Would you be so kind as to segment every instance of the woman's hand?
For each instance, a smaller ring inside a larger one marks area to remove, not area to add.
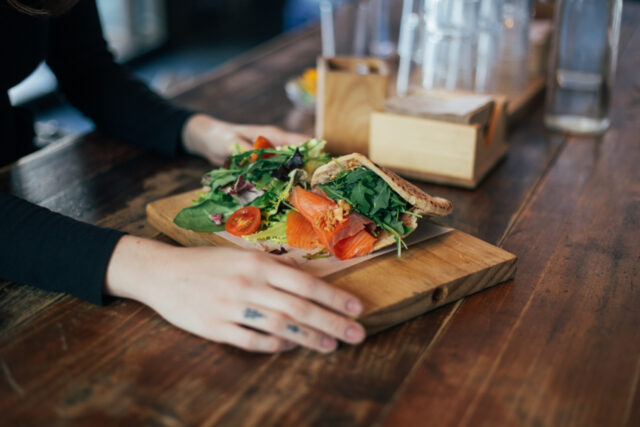
[[[336,349],[337,339],[354,344],[360,343],[366,336],[362,326],[349,317],[359,315],[363,305],[353,296],[282,262],[274,256],[260,252],[225,248],[202,247],[196,248],[179,248],[143,238],[124,236],[116,246],[108,268],[105,289],[111,295],[132,298],[147,304],[174,325],[205,338],[258,352],[278,352],[300,345],[322,352],[329,352]]]
[[[298,144],[309,139],[306,135],[287,132],[274,126],[240,125],[218,120],[203,114],[196,114],[189,119],[184,126],[182,138],[185,150],[190,153],[199,155],[220,166],[231,152],[233,146],[236,142],[247,148],[252,148],[253,141],[260,135],[264,136],[276,145],[289,145]]]

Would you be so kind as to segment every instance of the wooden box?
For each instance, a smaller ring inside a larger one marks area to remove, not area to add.
[[[318,61],[318,86],[316,108],[316,137],[327,140],[327,150],[334,154],[346,154],[354,152],[368,153],[370,121],[371,111],[381,110],[387,94],[388,82],[388,68],[384,61],[375,58],[343,57],[326,58],[320,57]]]
[[[371,122],[369,156],[373,161],[411,178],[470,188],[475,188],[483,178],[508,150],[505,139],[507,116],[507,100],[501,96],[494,96],[494,108],[487,126],[451,122],[386,112],[372,112]],[[456,96],[454,92],[441,96]]]

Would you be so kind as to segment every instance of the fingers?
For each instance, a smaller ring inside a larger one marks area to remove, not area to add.
[[[238,125],[238,129],[241,134],[245,135],[248,139],[253,140],[261,135],[267,138],[275,145],[290,145],[299,144],[312,138],[307,135],[289,132],[275,126]]]
[[[295,133],[284,132],[284,130],[280,137],[281,143],[277,145],[297,145],[312,138],[307,135]]]
[[[290,342],[275,336],[262,334],[258,332],[252,331],[231,323],[223,323],[217,327],[216,335],[213,340],[235,346],[251,352],[273,353],[290,350],[296,346]]]
[[[289,267],[279,263],[275,264],[264,270],[266,280],[275,287],[317,302],[325,306],[342,313],[353,316],[357,316],[361,313],[363,308],[361,303],[358,298],[348,293],[330,285],[323,281],[297,269]]]
[[[253,143],[247,139],[243,139],[238,139],[233,142],[236,143],[243,148],[247,150],[252,150],[253,148]]]
[[[293,257],[287,255],[283,255],[267,254],[276,261],[282,264],[293,267],[297,267],[298,265],[296,261]]]
[[[249,292],[243,297],[248,303],[264,307],[275,312],[281,313],[299,325],[303,325],[311,329],[352,344],[357,344],[363,341],[365,337],[365,330],[360,324],[349,318],[339,315],[301,298],[269,287],[256,287],[253,292]],[[284,338],[291,339],[287,334]]]
[[[271,334],[286,342],[293,342],[314,350],[325,353],[333,351],[337,348],[337,341],[333,338],[298,322],[283,314],[265,307],[251,304],[231,304],[225,309],[228,320],[244,325],[252,327]]]

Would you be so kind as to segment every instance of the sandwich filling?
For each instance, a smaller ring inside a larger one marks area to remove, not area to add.
[[[403,238],[414,230],[409,220],[409,216],[421,216],[412,212],[412,206],[395,192],[383,179],[370,169],[363,167],[359,167],[351,171],[343,170],[334,179],[318,186],[330,199],[347,203],[356,212],[371,220],[375,225],[373,232],[375,237],[387,233],[395,238],[399,254],[404,245]]]

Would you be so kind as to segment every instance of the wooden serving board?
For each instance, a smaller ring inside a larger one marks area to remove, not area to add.
[[[447,234],[413,245],[398,258],[394,251],[325,277],[327,281],[359,297],[365,306],[360,320],[370,334],[387,328],[486,288],[513,278],[516,270],[517,257],[506,251],[458,230],[453,230]],[[173,223],[173,219],[182,208],[190,205],[201,190],[197,190],[152,202],[146,206],[147,219],[152,226],[184,246],[234,246],[231,242],[215,234],[198,232],[182,229]]]

